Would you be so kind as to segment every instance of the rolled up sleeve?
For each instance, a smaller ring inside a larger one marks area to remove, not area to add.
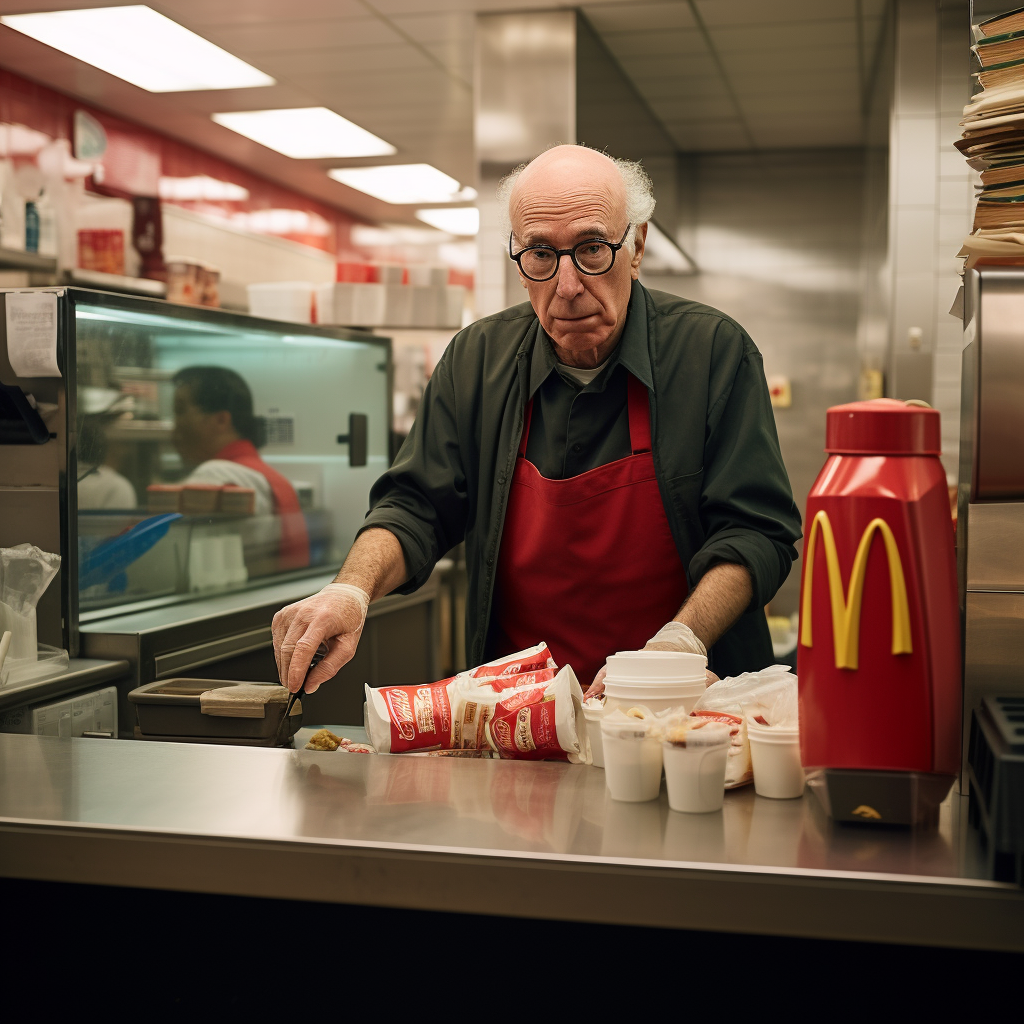
[[[458,440],[454,389],[452,381],[449,349],[437,366],[428,383],[412,429],[391,468],[380,477],[370,491],[370,510],[360,530],[383,528],[393,533],[401,545],[410,577],[396,592],[411,593],[425,582],[439,559],[464,538],[468,511],[467,486]]]
[[[700,506],[700,518],[705,540],[688,565],[693,586],[713,566],[724,561],[743,565],[750,571],[753,593],[750,609],[767,605],[787,577],[797,556],[794,545],[801,535],[801,521],[782,456],[760,354],[749,338],[726,320],[717,329],[714,345],[722,345],[732,356],[716,361],[717,371],[709,382],[713,404],[709,407],[704,455],[704,470]]]

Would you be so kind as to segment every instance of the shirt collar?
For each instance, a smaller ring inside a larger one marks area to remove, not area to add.
[[[648,323],[646,303],[646,290],[636,281],[632,281],[631,295],[622,337],[611,356],[603,380],[620,363],[652,391],[653,387],[648,341]],[[538,322],[537,334],[532,353],[529,389],[529,398],[533,396],[552,371],[557,371],[558,363],[550,338]]]

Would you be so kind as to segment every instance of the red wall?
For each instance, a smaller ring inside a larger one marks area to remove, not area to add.
[[[136,124],[121,119],[0,68],[0,123],[24,125],[58,139],[71,139],[73,115],[76,110],[86,110],[102,124],[108,137],[108,148],[103,160],[103,180],[91,183],[92,190],[125,197],[158,194],[158,179],[162,176],[183,178],[202,175],[243,187],[250,193],[247,201],[197,201],[163,200],[176,205],[217,215],[268,210],[297,210],[320,217],[329,224],[327,235],[290,233],[278,235],[340,255],[360,255],[350,244],[350,228],[361,221],[346,212],[301,195],[210,154]]]

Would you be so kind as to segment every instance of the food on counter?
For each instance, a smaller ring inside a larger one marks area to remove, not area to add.
[[[310,750],[335,751],[344,743],[351,742],[337,735],[325,728],[317,731],[310,737],[305,746],[305,749]]]
[[[709,686],[692,711],[692,716],[720,722],[729,726],[731,738],[726,774],[726,788],[735,788],[753,782],[753,770],[745,717],[761,716],[769,721],[781,721],[796,713],[797,695],[797,679],[788,666],[774,665],[758,672],[747,673],[717,681]]]
[[[375,748],[368,744],[344,739],[337,749],[342,752],[353,753],[376,753]]]
[[[556,671],[546,644],[538,646],[436,683],[417,686],[366,687],[368,732],[371,742],[381,754],[433,750],[491,750],[503,757],[525,759],[558,759],[579,762],[589,759],[581,745],[576,722],[577,713],[582,714],[582,691],[570,667]]]

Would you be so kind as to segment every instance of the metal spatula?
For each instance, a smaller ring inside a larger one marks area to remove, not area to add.
[[[286,726],[295,703],[305,690],[305,679],[298,690],[291,694],[287,702],[284,714],[279,724],[275,738],[275,746],[281,743],[283,733],[287,731]],[[312,657],[306,676],[326,657],[329,652],[326,642],[322,642]]]

